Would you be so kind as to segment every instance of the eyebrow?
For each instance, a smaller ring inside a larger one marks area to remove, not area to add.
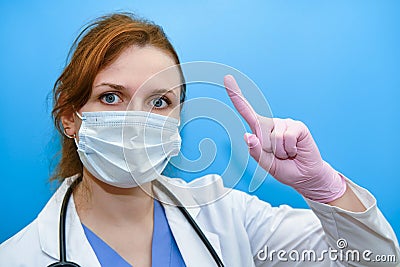
[[[96,85],[95,88],[102,86],[108,86],[116,90],[121,91],[127,90],[126,87],[125,87],[121,85],[110,83],[103,83]],[[152,90],[152,93],[156,93],[163,94],[170,92],[176,96],[178,95],[173,91],[173,89],[160,88],[158,89]]]
[[[161,88],[160,89],[156,89],[151,92],[156,93],[164,94],[170,92],[176,96],[177,96],[175,92],[174,93],[173,89],[167,90],[169,89]]]
[[[121,91],[126,90],[126,88],[124,86],[116,84],[108,83],[102,83],[97,85],[96,84],[95,88],[97,87],[104,86],[108,86],[116,90]]]

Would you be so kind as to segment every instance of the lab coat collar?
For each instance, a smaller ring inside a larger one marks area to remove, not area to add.
[[[194,218],[211,244],[222,261],[223,259],[219,239],[217,234],[211,232],[206,230],[204,225],[200,219],[201,206],[210,205],[226,193],[226,190],[223,185],[221,177],[217,175],[209,175],[188,183],[180,179],[173,179],[165,177],[158,180],[166,187],[167,187],[188,211],[190,215]],[[186,265],[192,267],[197,267],[216,266],[215,262],[205,245],[193,228],[176,206],[172,204],[171,198],[159,188],[152,187],[156,197],[163,205],[165,210],[169,225],[173,234]]]
[[[187,182],[179,178],[170,178],[165,176],[161,176],[156,180],[168,189],[169,193],[173,194],[177,198],[181,205],[185,207],[193,218],[196,218],[202,207],[203,206],[209,205],[221,198],[228,192],[224,186],[221,176],[212,174],[198,178],[190,182]],[[168,193],[161,188],[158,188],[156,184],[153,188],[155,198],[159,200],[165,205],[170,205],[175,206],[179,203],[176,203],[170,198]]]
[[[39,238],[42,251],[54,259],[55,262],[59,260],[59,221],[61,206],[66,192],[71,183],[79,176],[77,175],[68,178],[67,177],[38,216],[38,224]],[[100,267],[100,265],[95,254],[86,238],[73,201],[73,196],[72,194],[67,208],[66,227],[66,244],[67,260],[70,261],[75,262],[82,266],[87,266]]]

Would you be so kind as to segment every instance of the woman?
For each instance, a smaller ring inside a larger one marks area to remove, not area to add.
[[[227,91],[236,108],[248,123],[254,133],[244,135],[251,155],[278,180],[292,187],[305,197],[312,210],[298,210],[283,206],[276,208],[251,196],[235,190],[227,192],[218,175],[208,175],[188,184],[179,179],[171,179],[160,175],[169,159],[178,153],[181,144],[178,130],[180,106],[185,100],[185,88],[177,54],[160,27],[127,14],[114,14],[99,19],[85,29],[77,39],[75,50],[69,63],[55,84],[53,114],[56,127],[63,136],[61,158],[55,177],[63,183],[36,219],[24,229],[0,246],[0,266],[47,266],[64,259],[82,266],[270,266],[310,265],[309,259],[301,259],[296,262],[281,251],[315,251],[318,258],[312,264],[319,266],[347,266],[346,260],[331,259],[325,251],[337,250],[340,240],[348,244],[339,248],[362,251],[369,250],[375,255],[399,255],[398,243],[392,229],[378,209],[372,195],[335,171],[330,165],[323,161],[307,128],[303,123],[287,119],[270,119],[257,115],[245,99],[232,76],[226,76],[224,80]],[[225,192],[225,196],[207,205],[196,205],[199,196],[207,198],[211,191],[198,191],[197,187],[211,183],[213,192]],[[59,213],[66,198],[65,241],[59,233],[63,233]],[[350,263],[362,266],[377,266],[376,262],[369,262],[367,257]],[[166,69],[171,69],[168,75],[148,79]],[[191,206],[186,212],[178,205]],[[65,197],[67,191],[72,193],[71,200]],[[59,266],[77,266],[63,263]],[[187,189],[179,191],[178,187]]]

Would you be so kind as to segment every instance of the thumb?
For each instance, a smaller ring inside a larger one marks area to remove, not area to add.
[[[248,146],[250,155],[258,162],[260,161],[262,151],[262,147],[260,141],[256,135],[255,134],[245,133],[244,135],[244,139]]]
[[[249,152],[251,156],[255,159],[262,168],[268,172],[274,177],[276,165],[274,163],[275,157],[273,153],[269,153],[263,150],[259,139],[256,135],[248,133],[244,133],[244,138],[249,148]]]

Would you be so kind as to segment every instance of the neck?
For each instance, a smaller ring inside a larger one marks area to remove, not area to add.
[[[83,175],[83,179],[79,186],[74,191],[74,199],[77,211],[81,221],[85,224],[95,224],[102,223],[122,226],[136,224],[145,223],[153,219],[153,199],[151,196],[151,184],[147,183],[139,187],[129,188],[120,188],[106,184],[96,178],[84,169]]]

